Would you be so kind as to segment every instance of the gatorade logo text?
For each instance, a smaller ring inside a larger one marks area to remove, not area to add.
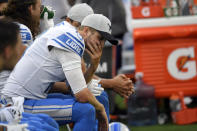
[[[150,8],[149,7],[145,7],[141,9],[143,10],[141,12],[144,17],[146,17],[150,16]]]
[[[192,47],[186,48],[180,48],[176,49],[168,56],[167,63],[167,69],[169,73],[174,79],[181,80],[189,80],[193,78],[197,75],[195,56],[195,49],[192,45]]]

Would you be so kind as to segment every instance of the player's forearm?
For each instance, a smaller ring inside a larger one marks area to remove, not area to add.
[[[86,83],[89,83],[93,77],[94,74],[97,68],[97,65],[91,64],[90,66],[86,71],[84,75],[84,77],[86,81]]]
[[[92,65],[87,69],[83,58],[81,62],[83,62],[81,64],[82,66],[82,70],[84,74],[84,77],[86,81],[86,83],[90,82],[92,78],[93,77],[95,72],[97,68],[97,65],[90,64]]]
[[[106,89],[112,89],[113,87],[113,82],[114,84],[113,79],[104,79],[99,77],[95,75],[94,74],[93,78],[99,80],[100,79],[99,85],[100,83],[102,87]]]
[[[84,89],[80,91],[80,92],[75,94],[76,99],[80,102],[84,103],[87,102],[94,106],[96,110],[101,111],[103,109],[103,105],[100,103],[99,102],[88,89],[89,88],[84,88]]]

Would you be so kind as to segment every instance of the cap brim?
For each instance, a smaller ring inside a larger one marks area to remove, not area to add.
[[[102,36],[104,38],[112,44],[114,45],[118,45],[118,40],[114,38],[111,34],[105,32],[99,31],[98,31]]]
[[[63,16],[59,19],[66,19],[67,17],[67,15]]]

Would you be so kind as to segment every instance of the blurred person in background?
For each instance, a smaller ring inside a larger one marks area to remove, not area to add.
[[[39,34],[39,30],[40,16],[40,12],[41,0],[10,0],[8,1],[8,5],[7,7],[3,13],[3,15],[7,18],[9,18],[15,22],[16,22],[24,26],[28,27],[31,32],[33,36],[34,39],[35,37],[35,36]]]
[[[7,4],[8,0],[0,0],[0,12],[3,12],[1,11],[7,7]]]
[[[5,70],[12,70],[19,59],[20,54],[21,38],[19,32],[19,27],[15,24],[4,20],[0,20],[0,71]]]
[[[53,10],[55,10],[54,23],[54,24],[58,24],[58,23],[62,22],[62,21],[61,17],[68,13],[69,9],[76,3],[76,0],[42,0],[42,5],[48,6],[52,7]]]
[[[21,45],[20,49],[21,51],[19,57],[21,57],[25,51],[28,46],[30,46],[33,40],[32,31],[34,35],[38,34],[39,27],[40,26],[36,25],[39,24],[40,12],[40,0],[9,0],[8,5],[3,11],[2,13],[3,15],[3,19],[8,19],[13,22],[14,22],[19,25],[20,30],[20,36],[23,44]],[[4,70],[0,72],[0,90],[2,90],[12,70]],[[16,59],[17,61],[20,59]],[[15,65],[17,63],[16,61]],[[36,24],[34,23],[38,23]]]
[[[124,35],[127,31],[126,22],[126,14],[124,6],[122,0],[87,0],[81,0],[82,3],[86,3],[91,6],[94,10],[95,13],[102,14],[109,18],[111,20],[112,24],[112,35],[116,38],[122,41]],[[121,67],[121,45],[119,45],[117,46],[116,59],[116,71],[118,71]],[[121,44],[122,44],[122,42],[118,43]]]
[[[40,0],[9,0],[7,8],[6,7],[2,13],[3,13],[3,17],[4,19],[8,19],[18,24],[20,28],[20,34],[22,42],[20,56],[21,57],[25,51],[27,47],[29,47],[32,43],[34,38],[33,37],[39,33],[39,29],[40,13]],[[0,72],[0,90],[2,90],[11,72],[11,70],[4,70]]]
[[[19,59],[20,59],[22,52],[21,48],[22,44],[19,25],[6,19],[1,19],[0,22],[0,71],[5,70],[12,70],[15,66]],[[13,125],[11,126],[16,126],[14,130],[21,130],[27,127],[28,130],[33,131],[38,130],[36,129],[41,129],[44,131],[58,131],[59,127],[55,121],[50,117],[49,116],[44,114],[40,114],[36,115],[28,113],[19,113],[19,109],[17,107],[8,105],[7,106],[3,105],[0,104],[0,127],[10,127],[9,122],[13,122],[13,120],[20,120],[20,123],[11,124]],[[19,124],[25,124],[23,123],[28,124],[28,126],[23,126]],[[0,99],[1,102],[4,99]]]
[[[0,91],[3,89],[6,82],[11,72],[15,65],[24,53],[27,47],[29,47],[33,41],[33,37],[31,32],[29,28],[26,26],[32,27],[33,31],[37,30],[37,26],[33,27],[31,24],[31,20],[37,17],[37,21],[39,21],[38,18],[40,10],[39,5],[39,0],[33,0],[35,1],[28,0],[29,3],[25,3],[25,1],[19,0],[10,0],[8,5],[10,6],[4,10],[3,14],[5,13],[1,20],[8,20],[13,22],[19,26],[18,33],[14,31],[11,32],[14,33],[13,38],[14,40],[16,34],[19,34],[20,40],[22,40],[22,44],[21,44],[15,48],[21,52],[17,55],[15,54],[12,59],[7,60],[6,63],[8,64],[12,62],[10,68],[3,68],[3,72],[1,69],[0,76]],[[47,115],[43,114],[33,115],[34,114],[23,113],[22,116],[21,123],[27,123],[31,126],[27,128],[30,130],[35,130],[35,128],[43,129],[47,128],[48,131],[51,127],[51,130],[54,131],[59,130],[59,126],[57,124],[52,118]],[[6,106],[10,106],[9,107],[4,108],[0,109],[0,122],[7,122],[11,121],[20,117],[21,113],[16,113],[21,109],[15,106],[11,106],[10,105],[9,100],[7,100],[2,97],[1,98],[0,101],[7,101],[6,105],[1,105],[2,107]],[[7,43],[11,41],[12,39],[7,37],[11,37],[12,33],[11,35],[6,37],[7,33],[4,30],[7,28],[8,32],[11,29],[6,26],[4,26],[5,28],[1,29],[0,28],[1,39],[0,41],[3,42],[7,41]],[[45,120],[45,122],[41,124],[41,120],[42,121]],[[33,119],[37,119],[36,123]],[[38,127],[34,126],[36,125],[41,125]],[[37,31],[33,33],[37,34]],[[13,7],[14,8],[9,8],[9,7]],[[23,11],[27,10],[27,12]],[[5,37],[1,36],[4,35]],[[12,24],[7,24],[10,25]],[[4,40],[2,39],[5,38]],[[18,56],[17,58],[15,57]],[[0,95],[1,96],[1,92]]]
[[[135,69],[134,56],[134,45],[133,34],[132,19],[131,4],[131,0],[122,0],[125,8],[126,14],[126,23],[128,32],[125,33],[123,38],[122,53],[122,64],[121,68],[118,73],[124,72],[125,73],[134,73]]]
[[[0,0],[0,19],[2,16],[2,12],[7,6],[7,4],[8,0]]]
[[[86,3],[91,6],[94,10],[95,13],[99,13],[104,15],[110,19],[112,23],[112,35],[117,39],[119,39],[119,43],[117,47],[116,48],[116,73],[118,72],[122,65],[122,42],[124,34],[127,32],[126,21],[126,14],[124,6],[122,0],[85,0],[81,0],[82,3]],[[112,115],[115,111],[115,105],[114,101],[116,93],[110,91],[109,93],[110,109],[110,113],[112,113]],[[116,92],[122,96],[124,96],[121,94],[124,94],[128,92],[124,89],[126,88],[121,88],[117,89],[116,87]]]

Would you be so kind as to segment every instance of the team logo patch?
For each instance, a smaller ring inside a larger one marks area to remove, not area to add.
[[[196,77],[197,74],[196,59],[195,47],[191,46],[192,47],[181,48],[177,48],[171,51],[167,58],[167,70],[171,77],[177,80],[190,80]]]

